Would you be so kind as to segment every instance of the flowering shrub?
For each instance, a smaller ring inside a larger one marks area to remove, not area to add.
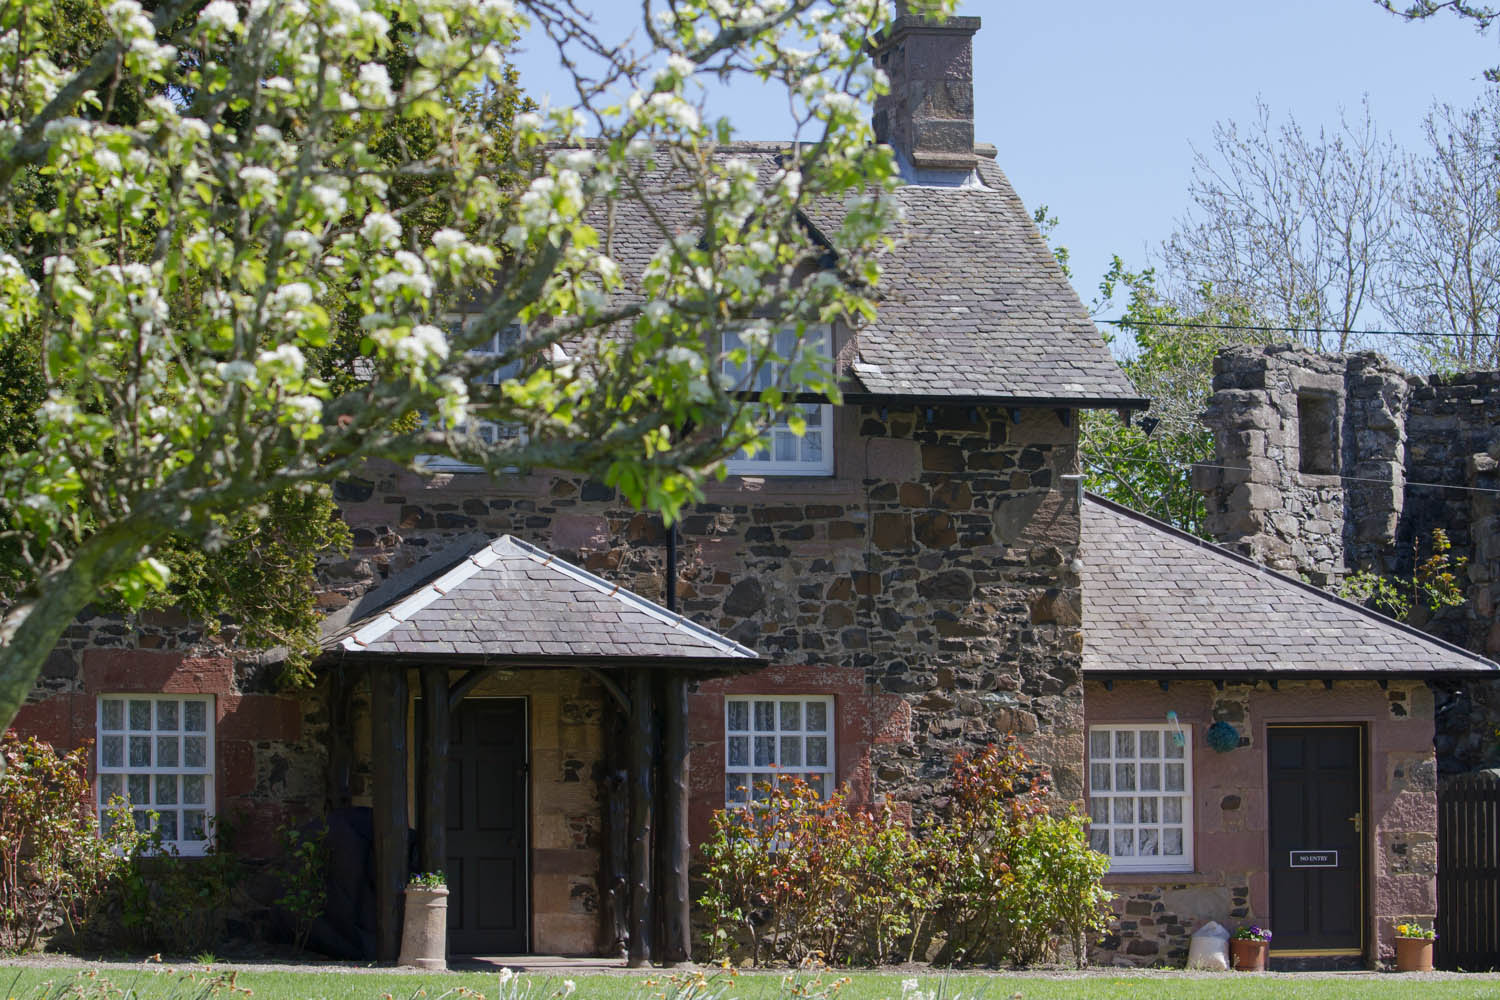
[[[1272,938],[1272,932],[1255,925],[1239,927],[1230,937],[1234,940],[1244,940],[1269,942]]]
[[[713,819],[713,834],[703,848],[708,888],[698,900],[709,921],[712,952],[797,963],[817,954],[827,961],[881,963],[911,959],[937,938],[945,961],[1034,963],[1055,955],[1062,934],[1082,960],[1089,935],[1102,930],[1108,897],[1100,884],[1107,860],[1088,849],[1083,820],[1073,814],[1051,816],[1046,801],[1048,786],[1012,738],[975,756],[960,755],[953,764],[949,807],[915,831],[896,821],[887,807],[877,811],[850,806],[845,788],[825,800],[798,778],[760,786],[750,807],[720,810]]]
[[[6,731],[0,739],[0,914],[0,951],[26,951],[33,948],[47,928],[62,924],[73,930],[96,909],[107,888],[124,873],[139,837],[123,806],[109,833],[100,837],[87,778],[89,744],[60,756],[50,745]]]

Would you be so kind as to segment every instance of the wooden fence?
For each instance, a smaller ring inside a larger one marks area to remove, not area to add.
[[[1438,796],[1438,871],[1435,963],[1440,969],[1474,971],[1500,969],[1500,768],[1453,776],[1441,781]]]

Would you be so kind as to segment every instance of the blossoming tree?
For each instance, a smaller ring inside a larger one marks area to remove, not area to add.
[[[164,583],[163,539],[189,537],[213,548],[223,516],[251,511],[275,490],[314,489],[378,456],[404,462],[435,453],[494,470],[541,465],[576,470],[616,484],[630,502],[674,515],[728,455],[754,443],[767,418],[792,400],[773,386],[751,405],[720,369],[774,364],[799,385],[835,395],[831,374],[812,357],[777,358],[770,331],[871,312],[881,232],[893,217],[891,156],[871,142],[868,107],[882,81],[864,51],[891,13],[885,0],[644,0],[636,47],[602,40],[570,0],[163,0],[149,15],[136,0],[98,0],[107,37],[85,53],[49,47],[49,27],[68,10],[60,0],[0,0],[0,197],[28,184],[30,215],[10,226],[0,256],[0,335],[36,338],[45,384],[33,442],[12,442],[0,475],[1,536],[24,568],[22,584],[0,598],[0,721],[9,721],[63,630],[89,601],[112,592],[133,603]],[[705,119],[700,74],[784,91],[794,140],[772,177],[714,148],[730,136],[727,121]],[[521,114],[501,133],[486,121],[490,99],[514,85],[505,54],[526,33],[575,71],[571,105]],[[626,276],[608,251],[616,205],[641,202],[660,245],[643,274]],[[692,202],[697,231],[674,233],[650,208],[667,191]],[[330,378],[327,357],[355,329],[351,377]],[[836,209],[834,224],[818,243],[802,213],[812,201]],[[497,442],[472,431],[482,419],[525,428]],[[418,143],[375,144],[396,125]],[[911,10],[938,13],[952,0],[915,0]],[[499,352],[473,350],[518,327]],[[718,334],[731,325],[741,333],[726,354]],[[422,226],[435,204],[451,225]],[[125,95],[134,95],[140,113],[119,115]],[[470,322],[443,322],[462,304]]]

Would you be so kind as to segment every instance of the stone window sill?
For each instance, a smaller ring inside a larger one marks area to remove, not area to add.
[[[1218,884],[1224,881],[1221,876],[1198,872],[1131,872],[1108,873],[1103,877],[1102,884],[1107,887],[1115,886],[1124,887],[1170,885],[1195,885]]]

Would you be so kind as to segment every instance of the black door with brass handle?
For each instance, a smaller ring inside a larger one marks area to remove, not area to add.
[[[1268,732],[1269,824],[1272,951],[1335,955],[1361,954],[1364,946],[1364,845],[1363,728],[1356,725],[1270,726]]]

